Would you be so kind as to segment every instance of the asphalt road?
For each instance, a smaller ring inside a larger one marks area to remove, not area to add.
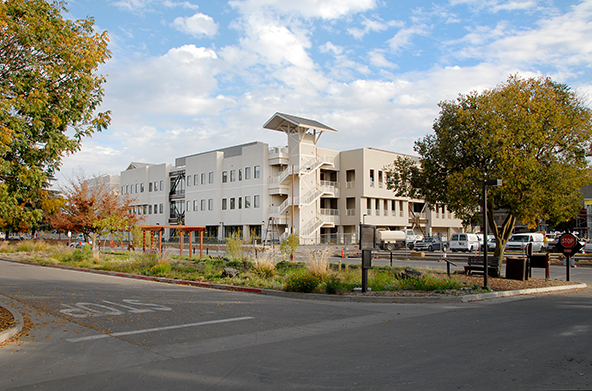
[[[303,300],[171,285],[50,268],[23,265],[0,261],[0,300],[28,315],[37,324],[29,336],[18,343],[0,348],[1,390],[188,390],[407,390],[592,389],[592,291],[523,297],[457,304],[373,304]],[[573,269],[580,280],[590,280],[592,269]],[[560,274],[565,268],[551,268]]]

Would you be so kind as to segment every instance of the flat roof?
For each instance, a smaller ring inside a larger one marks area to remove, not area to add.
[[[333,133],[338,133],[338,131],[327,126],[315,120],[300,117],[283,113],[276,112],[263,126],[263,128],[273,130],[284,131],[281,128],[286,122],[295,126]]]

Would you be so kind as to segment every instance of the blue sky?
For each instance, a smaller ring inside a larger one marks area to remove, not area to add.
[[[322,137],[319,146],[339,150],[370,147],[412,154],[414,141],[432,132],[432,124],[439,112],[438,101],[455,99],[459,95],[494,87],[516,73],[524,77],[547,75],[574,88],[590,106],[592,94],[592,0],[451,0],[447,1],[341,0],[100,0],[72,0],[67,3],[68,18],[94,17],[97,30],[108,30],[112,58],[99,69],[107,78],[102,110],[112,110],[112,123],[108,130],[84,140],[81,151],[63,160],[62,176],[81,168],[88,174],[119,173],[132,161],[154,163],[175,162],[173,158],[256,140],[279,146],[287,142],[281,134],[262,129],[262,125],[277,111],[315,119],[339,131]]]

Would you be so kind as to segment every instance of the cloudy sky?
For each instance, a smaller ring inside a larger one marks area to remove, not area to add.
[[[440,101],[455,99],[459,94],[494,87],[516,73],[524,77],[547,75],[572,87],[592,103],[592,0],[188,0],[69,0],[67,18],[94,17],[97,29],[109,31],[112,58],[100,68],[107,77],[103,110],[112,110],[111,128],[84,141],[81,151],[65,159],[62,170],[64,176],[81,167],[88,174],[119,173],[132,161],[154,163],[173,162],[176,157],[252,141],[262,141],[276,147],[287,142],[282,134],[262,129],[262,125],[277,111],[314,119],[338,130],[340,134],[324,134],[320,142],[321,147],[340,150],[371,147],[412,154],[414,141],[430,133]]]

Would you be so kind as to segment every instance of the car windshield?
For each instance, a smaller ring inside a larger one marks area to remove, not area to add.
[[[529,237],[527,236],[519,235],[515,235],[510,238],[510,241],[517,242],[527,242],[529,241]]]

